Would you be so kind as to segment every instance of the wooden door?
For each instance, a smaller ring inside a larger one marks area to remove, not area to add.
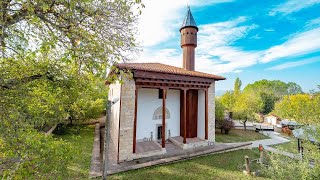
[[[187,93],[187,138],[192,138],[197,137],[197,127],[198,109],[198,90],[188,90]]]
[[[186,96],[186,133],[187,131],[186,137],[188,138],[192,138],[197,137],[197,130],[198,110],[198,90],[188,90]],[[184,113],[183,109],[184,105],[184,99],[183,101],[184,96],[183,91],[181,91],[180,98],[180,136],[184,137],[183,136],[184,130],[183,128],[184,122]]]

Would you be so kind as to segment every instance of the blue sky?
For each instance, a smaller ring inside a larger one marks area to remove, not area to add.
[[[157,62],[182,67],[182,51],[180,47],[180,39],[179,30],[187,10],[187,3],[191,6],[192,13],[199,28],[198,37],[198,46],[196,50],[196,70],[224,76],[228,79],[217,83],[216,91],[232,89],[235,78],[239,77],[243,83],[243,87],[247,84],[261,79],[278,80],[295,82],[302,86],[304,91],[315,90],[320,81],[320,0],[290,0],[286,1],[270,0],[259,1],[255,0],[165,0],[158,1],[151,0],[142,1],[146,6],[139,21],[138,28],[139,32],[138,39],[143,51],[135,58],[135,62]]]

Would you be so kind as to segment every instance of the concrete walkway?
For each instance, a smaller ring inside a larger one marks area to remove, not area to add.
[[[302,157],[298,154],[291,153],[284,151],[271,147],[269,146],[285,143],[290,142],[290,140],[283,137],[282,137],[280,133],[271,131],[263,131],[259,132],[261,133],[271,138],[269,139],[260,140],[254,141],[249,141],[253,144],[251,144],[251,148],[258,148],[261,143],[263,147],[266,151],[274,152],[273,153],[279,154],[295,159],[300,160],[301,158]]]
[[[270,137],[270,139],[266,139],[254,141],[249,141],[252,143],[251,148],[255,148],[260,146],[258,145],[261,144],[265,147],[266,146],[275,145],[285,143],[290,141],[290,140],[280,136],[280,133],[271,131],[262,131],[259,133],[261,133],[269,137]]]

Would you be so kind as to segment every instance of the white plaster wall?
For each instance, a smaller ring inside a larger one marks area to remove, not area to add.
[[[118,138],[119,127],[120,111],[120,101],[117,102],[117,103],[113,105],[111,109],[111,113],[110,118],[111,116],[110,123],[110,129],[109,127],[111,141],[112,145],[112,148],[115,149],[116,153],[118,152],[118,143],[119,139]],[[120,83],[117,82],[117,83],[109,85],[108,100],[112,101],[116,98],[120,98],[121,91],[121,87]]]
[[[205,139],[205,92],[203,90],[199,90],[198,93],[198,118],[197,133],[197,137],[203,139]]]
[[[138,101],[137,124],[137,140],[142,140],[145,138],[150,138],[152,131],[153,133],[153,139],[156,140],[157,136],[157,124],[162,124],[162,119],[157,120],[153,120],[153,114],[156,109],[162,105],[162,99],[158,99],[158,89],[142,88],[138,90]],[[166,138],[168,138],[168,130],[170,129],[171,136],[179,136],[180,132],[180,90],[168,90],[167,95],[166,103],[166,107],[170,113],[170,119],[166,119]]]

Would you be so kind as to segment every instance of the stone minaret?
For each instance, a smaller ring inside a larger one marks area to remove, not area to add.
[[[188,8],[188,11],[186,16],[180,29],[181,39],[181,48],[183,48],[183,67],[184,69],[194,71],[195,67],[195,49],[197,46],[197,36],[198,28],[194,19],[191,13],[190,8]]]

